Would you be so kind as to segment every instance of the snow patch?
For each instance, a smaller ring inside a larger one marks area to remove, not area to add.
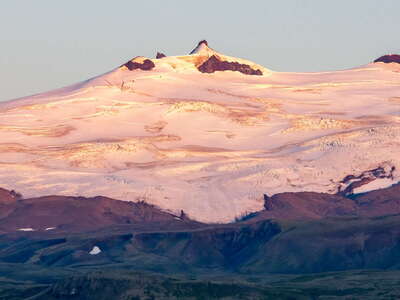
[[[49,227],[45,228],[45,231],[47,231],[56,229],[56,227]]]
[[[398,183],[389,178],[379,178],[369,183],[359,187],[355,188],[353,191],[354,194],[357,194],[369,192],[375,190],[386,188]]]
[[[20,228],[16,230],[21,231],[28,232],[35,231],[35,229],[31,228]]]
[[[88,253],[91,255],[96,255],[100,253],[101,253],[101,249],[97,246],[94,246],[90,252]]]

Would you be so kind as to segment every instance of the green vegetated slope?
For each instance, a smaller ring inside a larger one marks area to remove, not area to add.
[[[13,263],[33,263],[37,265],[58,267],[115,264],[133,266],[137,269],[169,273],[182,273],[212,270],[255,274],[272,273],[309,273],[370,268],[386,269],[400,267],[400,215],[371,218],[337,218],[308,221],[280,221],[268,220],[251,223],[237,223],[225,225],[207,226],[199,229],[147,232],[139,231],[129,226],[122,226],[84,233],[70,234],[55,233],[49,235],[31,233],[22,235],[7,235],[0,237],[0,262]],[[94,256],[89,253],[94,246],[98,246],[102,251]]]
[[[60,233],[44,234],[3,235],[0,239],[0,248],[1,299],[23,299],[34,296],[38,299],[116,299],[303,299],[332,299],[350,296],[354,299],[397,299],[400,283],[400,250],[400,215],[372,218],[332,218],[308,221],[284,221],[270,220],[208,226],[187,230],[145,231],[129,226],[118,226],[85,233],[65,234]],[[88,254],[95,244],[103,251],[96,255]]]
[[[40,279],[33,277],[24,281],[20,280],[2,278],[0,288],[0,299],[41,299],[45,300],[90,299],[102,300],[111,299],[242,299],[400,299],[400,271],[361,270],[323,273],[303,275],[286,275],[276,274],[272,276],[221,274],[217,277],[199,276],[169,276],[111,268],[104,268],[100,271],[95,271],[88,269],[73,270],[61,268],[52,269],[44,268],[41,271]],[[54,275],[62,278],[57,280],[51,279]]]

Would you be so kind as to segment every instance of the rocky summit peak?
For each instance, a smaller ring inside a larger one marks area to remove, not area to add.
[[[215,53],[215,51],[213,49],[209,48],[208,43],[206,40],[201,40],[196,47],[190,53],[190,55],[197,54],[208,54]]]
[[[199,47],[202,43],[203,44],[207,46],[208,46],[208,42],[205,40],[201,40],[198,44]]]

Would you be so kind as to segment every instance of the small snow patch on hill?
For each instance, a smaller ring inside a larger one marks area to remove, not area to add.
[[[32,228],[19,228],[18,231],[22,231],[27,232],[36,231]]]
[[[101,253],[101,249],[97,246],[94,246],[90,252],[88,253],[91,255],[96,255],[100,253]]]

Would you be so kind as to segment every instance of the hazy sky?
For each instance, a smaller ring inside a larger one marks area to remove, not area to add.
[[[53,0],[0,0],[0,78],[1,82],[0,101],[58,88],[103,73],[138,55],[153,57],[158,50],[170,55],[186,54],[202,39],[207,39],[211,47],[222,53],[249,59],[276,71],[313,71],[343,69],[365,64],[383,54],[400,52],[400,0],[278,0],[274,1],[264,0],[196,0],[144,0],[140,1],[80,0],[57,1]]]

